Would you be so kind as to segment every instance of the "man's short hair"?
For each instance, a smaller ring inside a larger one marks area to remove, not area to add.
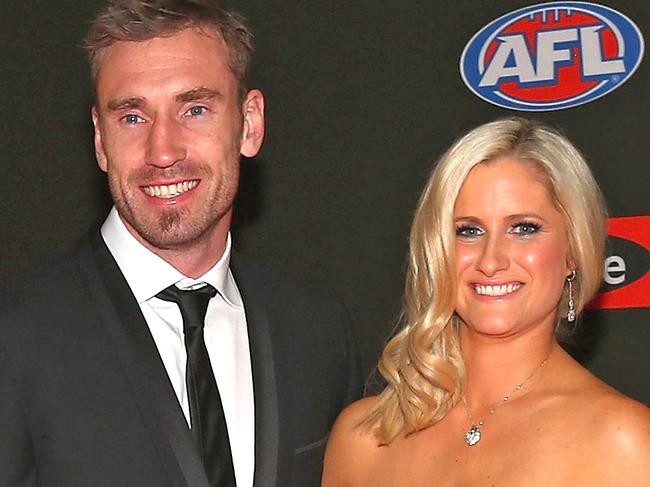
[[[96,83],[106,49],[118,41],[143,41],[158,37],[168,37],[188,28],[199,27],[218,34],[223,40],[229,52],[229,66],[237,81],[239,99],[243,100],[247,92],[253,48],[253,36],[245,20],[240,14],[222,9],[215,0],[109,0],[108,7],[95,18],[85,38],[85,47],[89,56],[92,80]]]

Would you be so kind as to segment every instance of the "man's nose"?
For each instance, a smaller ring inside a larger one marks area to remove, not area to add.
[[[147,164],[158,167],[163,168],[172,166],[176,163],[185,159],[187,155],[186,149],[183,143],[180,124],[167,117],[158,117],[152,123],[148,138],[146,160]]]
[[[507,254],[507,243],[497,236],[493,236],[486,239],[477,263],[478,270],[488,277],[492,277],[500,271],[507,269],[509,266],[510,260]]]

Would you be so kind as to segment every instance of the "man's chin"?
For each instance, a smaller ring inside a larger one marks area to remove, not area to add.
[[[127,227],[131,234],[144,245],[153,250],[169,250],[186,248],[199,240],[204,232],[198,231],[200,230],[191,225],[187,225],[187,221],[183,221],[180,215],[172,215],[167,214],[157,219],[148,220],[136,219],[126,219]]]
[[[211,218],[204,212],[191,211],[190,207],[178,208],[169,208],[155,212],[133,211],[134,208],[129,207],[121,216],[128,229],[140,242],[151,250],[181,250],[188,249],[206,239],[216,227],[223,216],[220,212],[214,211]]]

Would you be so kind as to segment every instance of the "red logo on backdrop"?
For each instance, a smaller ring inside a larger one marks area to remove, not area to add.
[[[650,216],[610,218],[608,222],[608,231],[609,237],[602,292],[595,297],[588,305],[588,309],[605,309],[650,307]]]

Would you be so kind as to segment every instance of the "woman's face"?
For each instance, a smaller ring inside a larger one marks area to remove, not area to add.
[[[456,262],[458,285],[457,313],[470,328],[483,335],[506,337],[540,326],[553,327],[566,276],[570,274],[572,267],[570,260],[564,218],[554,205],[538,170],[516,160],[505,158],[493,162],[481,164],[472,169],[462,186],[454,208],[454,222],[456,230]]]

